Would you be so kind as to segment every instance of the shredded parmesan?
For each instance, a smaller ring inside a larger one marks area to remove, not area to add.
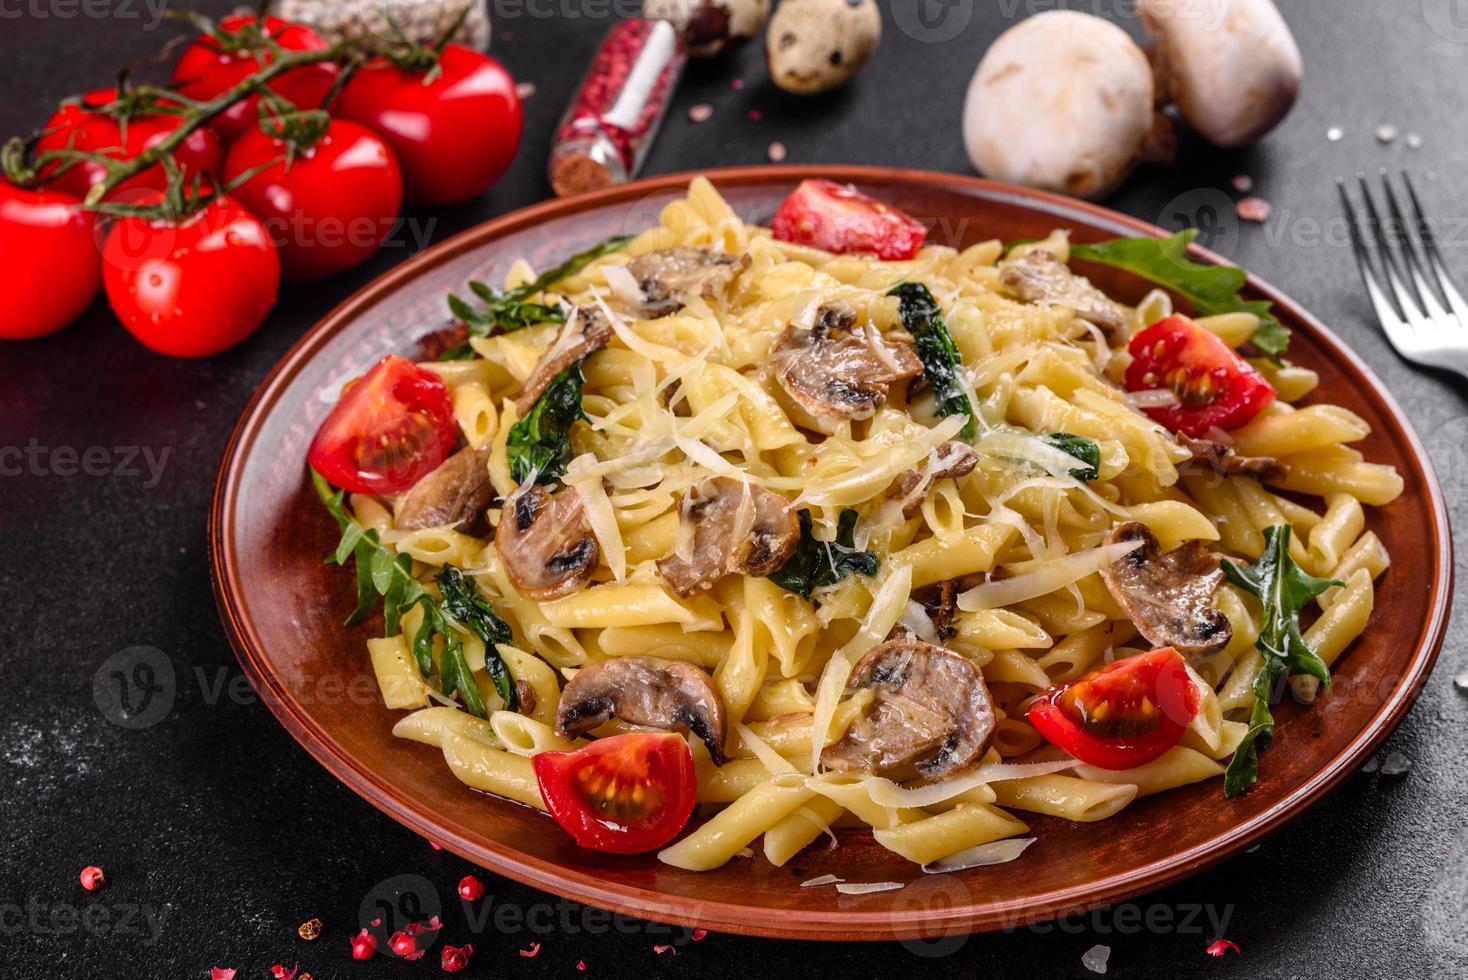
[[[1012,838],[982,844],[923,865],[920,869],[926,874],[940,874],[980,867],[1007,863],[1016,860],[1037,839],[1033,838]]]
[[[824,874],[801,882],[799,887],[803,888],[818,887],[834,884],[840,884],[845,880],[831,874]]]
[[[1107,566],[1141,546],[1142,542],[1138,540],[1105,545],[1088,551],[1067,555],[1049,560],[1040,569],[1004,579],[988,581],[961,594],[958,599],[959,610],[973,612],[1007,606],[1057,591]]]
[[[903,883],[892,881],[882,882],[850,883],[841,883],[836,885],[836,890],[842,894],[853,895],[862,895],[904,889]]]
[[[978,787],[990,783],[1050,774],[1072,768],[1077,764],[1076,760],[1069,758],[1050,762],[1020,764],[1012,763],[984,764],[964,774],[942,782],[911,788],[904,787],[884,777],[867,776],[866,783],[871,799],[879,805],[891,807],[923,808],[943,803]]]

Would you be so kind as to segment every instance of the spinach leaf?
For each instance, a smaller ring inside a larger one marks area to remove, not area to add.
[[[1299,614],[1310,600],[1341,581],[1318,579],[1300,570],[1289,554],[1291,527],[1285,523],[1264,530],[1265,547],[1259,559],[1251,566],[1241,566],[1224,558],[1221,565],[1228,580],[1261,600],[1265,619],[1256,644],[1264,664],[1252,687],[1255,698],[1248,729],[1225,772],[1225,796],[1242,796],[1257,779],[1259,749],[1266,748],[1272,739],[1274,724],[1270,706],[1276,684],[1285,674],[1307,674],[1330,686],[1330,673],[1324,662],[1306,645],[1300,631]]]
[[[508,669],[493,644],[510,640],[510,630],[488,601],[477,593],[477,588],[456,567],[446,564],[438,579],[443,599],[437,602],[413,576],[411,556],[394,553],[382,544],[377,531],[359,524],[345,511],[343,491],[335,491],[320,474],[312,470],[312,482],[317,494],[342,531],[340,542],[326,562],[344,566],[349,556],[355,561],[358,602],[346,623],[352,625],[369,615],[381,597],[386,636],[398,635],[403,615],[416,605],[423,610],[422,624],[412,640],[410,649],[424,678],[434,671],[432,648],[435,635],[444,638],[438,666],[442,692],[448,697],[458,691],[466,708],[481,718],[489,713],[464,657],[462,643],[449,618],[471,630],[486,643],[486,668],[509,710],[516,710],[518,703]]]
[[[1099,475],[1100,455],[1100,447],[1093,439],[1062,432],[1056,432],[1042,436],[1043,441],[1078,460],[1086,465],[1068,471],[1073,478],[1085,482],[1097,479]]]
[[[527,301],[554,284],[580,271],[590,263],[626,245],[632,236],[616,236],[575,254],[530,282],[508,290],[495,289],[481,281],[473,280],[467,284],[483,306],[480,310],[455,294],[449,294],[447,301],[451,314],[467,326],[471,337],[486,337],[498,332],[512,332],[543,323],[560,323],[565,321],[565,314],[561,307]],[[440,360],[454,360],[472,357],[473,351],[467,341],[444,352]]]
[[[801,537],[795,553],[786,563],[766,577],[783,588],[808,600],[815,589],[835,583],[854,573],[871,576],[876,574],[881,561],[874,552],[854,548],[854,531],[858,513],[853,509],[844,510],[839,517],[835,541],[827,542],[816,539],[812,532],[812,518],[808,509],[800,509],[798,516]]]
[[[924,376],[932,387],[939,414],[945,417],[960,414],[968,415],[968,421],[958,435],[965,440],[973,440],[979,426],[975,410],[959,379],[961,369],[960,354],[946,326],[941,309],[926,286],[911,282],[898,284],[887,295],[899,297],[899,311],[904,327],[913,336],[917,353],[924,366]]]
[[[1251,339],[1254,346],[1276,363],[1289,346],[1290,331],[1273,316],[1271,303],[1261,300],[1246,301],[1239,295],[1246,282],[1246,273],[1237,267],[1204,265],[1188,259],[1184,252],[1199,232],[1190,228],[1164,239],[1144,238],[1117,239],[1094,244],[1071,245],[1070,258],[1095,262],[1123,269],[1172,290],[1187,300],[1203,316],[1235,312],[1248,312],[1258,315],[1261,323]]]
[[[545,390],[525,417],[516,421],[509,431],[506,445],[511,475],[517,484],[523,484],[533,473],[537,483],[551,483],[563,476],[573,455],[568,433],[574,422],[585,417],[582,407],[583,377],[579,360],[557,376]]]

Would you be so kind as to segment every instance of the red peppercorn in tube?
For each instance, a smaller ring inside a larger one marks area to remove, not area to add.
[[[601,46],[557,130],[548,168],[549,179],[557,196],[569,196],[628,181],[638,172],[668,107],[687,59],[686,44],[668,22],[633,18],[614,25]]]

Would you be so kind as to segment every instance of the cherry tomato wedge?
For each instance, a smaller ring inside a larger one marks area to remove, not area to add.
[[[353,493],[388,494],[405,490],[434,469],[453,451],[457,433],[449,391],[438,375],[403,358],[389,354],[347,388],[317,432],[308,451],[308,464],[330,483]]]
[[[833,253],[870,252],[885,260],[910,259],[917,253],[927,235],[926,227],[905,213],[857,191],[853,187],[822,179],[804,180],[779,206],[772,221],[772,232],[778,240],[814,247]]]
[[[634,733],[597,740],[573,752],[543,752],[532,759],[541,794],[553,817],[582,847],[611,853],[632,854],[654,850],[669,842],[687,823],[695,802],[696,781],[692,753],[683,737],[670,733]]]
[[[1177,395],[1178,404],[1144,409],[1151,418],[1173,431],[1196,437],[1205,436],[1212,427],[1230,431],[1247,423],[1274,400],[1277,394],[1267,380],[1221,339],[1186,316],[1177,313],[1138,332],[1128,343],[1132,360],[1124,376],[1128,391],[1171,390]]]
[[[217,97],[273,60],[269,50],[240,38],[244,29],[258,21],[254,14],[236,14],[220,19],[217,26],[220,39],[201,35],[183,51],[172,73],[175,90],[194,101],[206,101]],[[334,63],[323,62],[294,68],[271,81],[267,87],[302,110],[320,108],[341,70]],[[268,15],[261,23],[262,31],[282,49],[294,51],[322,51],[329,45],[311,28]],[[228,142],[259,124],[258,96],[251,95],[236,102],[215,117],[211,125]]]
[[[1168,647],[1116,661],[1065,685],[1050,689],[1032,704],[1027,713],[1028,720],[1046,740],[1081,761],[1108,770],[1125,770],[1153,761],[1178,742],[1199,708],[1199,693],[1180,654]]]
[[[95,213],[80,209],[80,199],[50,189],[28,190],[0,178],[0,268],[13,286],[0,313],[0,340],[28,340],[56,332],[77,317],[94,299],[102,285],[102,260],[94,237]]]

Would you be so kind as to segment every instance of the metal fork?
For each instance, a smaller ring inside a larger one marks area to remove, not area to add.
[[[1387,339],[1403,358],[1426,367],[1451,370],[1468,378],[1468,304],[1451,277],[1409,175],[1404,171],[1399,175],[1411,208],[1411,221],[1405,216],[1387,170],[1383,169],[1380,176],[1389,219],[1383,220],[1364,174],[1357,174],[1365,213],[1354,206],[1343,178],[1337,177],[1337,186],[1350,229],[1352,243],[1367,292]]]

